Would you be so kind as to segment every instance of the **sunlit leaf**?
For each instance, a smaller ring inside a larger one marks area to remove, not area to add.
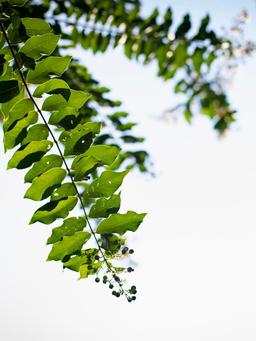
[[[32,200],[38,201],[46,198],[51,195],[51,194],[56,187],[59,186],[64,179],[66,175],[66,173],[64,169],[60,168],[51,168],[51,169],[44,173],[38,177],[35,178],[32,182],[32,184],[28,189],[25,194],[25,198],[28,198]]]
[[[24,177],[25,182],[32,182],[33,179],[38,176],[46,172],[50,169],[56,167],[61,167],[63,161],[59,155],[51,154],[52,155],[47,155],[43,157],[42,157],[40,161],[34,163],[32,168],[26,173],[25,178]]]
[[[3,126],[4,130],[5,131],[9,130],[13,125],[17,121],[24,117],[27,113],[33,111],[34,109],[34,105],[32,101],[30,99],[26,98],[18,101],[13,105],[9,108],[8,116],[5,118]]]
[[[131,211],[129,211],[125,214],[114,214],[102,221],[99,225],[96,231],[97,233],[102,234],[117,233],[122,235],[123,234],[128,231],[130,231],[135,232],[138,228],[139,226],[142,222],[146,214],[147,213],[137,214],[138,213]]]
[[[67,155],[74,155],[82,153],[89,148],[92,142],[92,140],[95,134],[99,133],[101,125],[100,123],[96,122],[89,122],[82,125],[80,124],[78,125],[73,129],[69,131],[65,131],[61,134],[60,139],[61,142],[65,144],[65,149],[64,154]]]
[[[16,168],[21,169],[29,167],[35,162],[40,160],[44,154],[50,150],[53,144],[51,141],[48,141],[45,140],[41,141],[33,141],[17,150],[9,161],[7,167],[7,169]]]
[[[40,97],[45,93],[54,93],[58,90],[63,89],[69,90],[70,89],[68,85],[64,80],[60,79],[51,79],[46,82],[38,86],[37,87],[34,92],[33,95],[35,97]]]
[[[28,36],[39,35],[41,35],[52,31],[52,30],[49,24],[43,20],[39,18],[32,18],[28,17],[26,18],[22,18],[21,20],[23,25],[24,25],[26,32]]]
[[[128,174],[128,171],[118,172],[108,171],[104,171],[100,176],[100,177],[93,181],[90,185],[87,190],[87,195],[94,198],[101,197],[103,196],[108,197],[112,195],[121,185],[125,176]]]
[[[26,41],[19,51],[31,58],[38,59],[43,55],[50,55],[55,49],[60,38],[60,36],[55,35],[51,33],[46,33],[46,34],[35,36],[33,36]]]
[[[64,57],[52,56],[44,59],[36,64],[36,66],[34,70],[29,70],[28,74],[27,75],[27,81],[30,83],[36,84],[40,84],[48,80],[49,80],[51,74],[54,74],[58,76],[61,76],[65,70],[66,70],[69,65],[71,61],[71,57],[68,56]]]
[[[89,248],[91,249],[81,250],[81,256],[75,256],[71,258],[63,264],[64,268],[69,268],[69,269],[74,271],[79,272],[80,268],[83,264],[89,265],[92,269],[94,273],[102,264],[102,261],[96,261],[94,256],[98,255],[98,249]],[[91,271],[88,272],[91,273]]]
[[[72,196],[63,199],[50,202],[44,205],[37,210],[32,217],[30,224],[32,224],[36,222],[40,222],[46,224],[50,224],[54,221],[59,218],[66,218],[71,210],[74,208],[77,202],[77,198]]]
[[[88,155],[93,157],[98,160],[98,161],[104,165],[108,165],[112,164],[115,159],[119,153],[120,149],[115,146],[103,145],[93,145],[86,151],[84,155]]]
[[[23,139],[22,144],[23,145],[28,143],[32,141],[35,141],[46,140],[49,134],[49,132],[45,124],[36,124],[29,128],[29,129],[25,138]]]
[[[83,230],[86,225],[86,221],[84,217],[72,217],[65,219],[62,225],[55,228],[53,228],[51,236],[47,239],[47,244],[52,244],[62,240],[63,236],[69,236],[73,235],[77,232]]]
[[[94,157],[89,156],[85,156],[76,161],[74,159],[72,166],[70,167],[74,170],[74,174],[75,180],[81,180],[85,177],[96,168],[99,163]]]
[[[69,182],[67,183],[63,183],[61,186],[54,190],[54,191],[51,196],[51,200],[53,201],[55,200],[59,200],[68,196],[73,196],[77,194],[76,190],[73,184],[74,183]]]
[[[4,143],[5,151],[9,149],[11,149],[18,144],[22,142],[23,139],[26,134],[26,128],[32,124],[37,122],[38,116],[37,112],[33,111],[28,113],[25,117],[17,121],[13,128],[8,130],[5,134],[4,137]]]
[[[48,257],[48,260],[54,260],[56,261],[61,260],[67,255],[73,254],[73,253],[78,251],[81,250],[82,246],[88,241],[91,236],[92,235],[88,232],[83,231],[79,232],[76,232],[74,235],[70,236],[63,236],[63,240],[59,241],[54,244],[50,253]]]
[[[91,207],[89,214],[90,217],[95,218],[99,218],[108,217],[110,214],[117,213],[120,207],[120,201],[121,203],[120,196],[121,195],[112,195],[109,199],[103,198],[98,199],[95,204]]]

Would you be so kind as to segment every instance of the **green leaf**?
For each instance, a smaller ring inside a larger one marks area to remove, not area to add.
[[[91,96],[87,93],[83,91],[69,90],[69,97],[68,95],[67,97],[65,92],[63,97],[63,94],[55,94],[46,98],[43,104],[42,109],[48,111],[61,110],[66,107],[70,107],[78,110],[82,107]]]
[[[98,255],[99,250],[97,249],[89,248],[91,249],[82,250],[81,252],[81,256],[75,256],[71,258],[63,264],[63,267],[78,272],[83,264],[90,265],[92,269],[88,271],[90,275],[91,274],[97,272],[97,271],[102,264],[102,262],[100,261],[95,261],[95,256]]]
[[[25,138],[22,142],[22,145],[26,144],[32,141],[37,141],[46,140],[49,134],[49,132],[45,124],[37,124],[29,128],[28,132]]]
[[[9,0],[8,2],[13,6],[17,6],[21,7],[29,0]],[[2,0],[1,2],[3,2]]]
[[[107,197],[111,196],[121,185],[125,176],[127,175],[129,171],[118,172],[108,171],[104,171],[99,178],[93,181],[89,186],[87,190],[87,195],[90,197],[95,198],[104,196]]]
[[[51,148],[53,144],[51,141],[44,140],[42,141],[33,141],[28,144],[29,145],[23,146],[15,152],[13,156],[9,161],[7,167],[7,169],[15,168],[19,169],[23,169],[29,167],[35,162],[40,160],[44,154],[48,152]]]
[[[88,269],[88,265],[86,264],[84,264],[80,266],[79,270],[80,274],[80,278],[78,279],[84,279],[88,277],[89,273]]]
[[[124,135],[120,137],[125,143],[142,143],[145,139],[141,137],[137,137],[130,135]]]
[[[117,195],[112,195],[109,199],[103,198],[98,199],[95,204],[91,207],[89,214],[90,218],[99,218],[108,217],[110,214],[117,213],[120,207],[120,196],[119,194]]]
[[[71,57],[68,56],[64,57],[51,56],[44,59],[36,64],[36,66],[34,70],[29,70],[29,71],[27,75],[27,81],[30,83],[36,84],[40,84],[48,80],[49,80],[51,74],[54,74],[58,76],[61,76],[68,67],[71,61]]]
[[[77,194],[76,190],[73,184],[74,183],[68,182],[70,183],[65,183],[61,185],[61,186],[54,190],[54,191],[52,194],[51,199],[52,201],[59,200],[68,196],[73,196]]]
[[[70,236],[63,236],[63,240],[59,241],[54,244],[50,253],[47,260],[56,260],[54,261],[62,260],[66,256],[74,253],[81,250],[82,246],[88,241],[91,236],[92,235],[88,232],[83,231],[79,232],[76,232],[74,235]]]
[[[59,186],[64,179],[66,175],[66,171],[64,169],[60,168],[51,168],[51,169],[44,173],[38,177],[35,178],[32,182],[32,184],[28,189],[25,194],[25,198],[28,198],[32,200],[39,201],[44,199],[51,195],[51,194],[56,187]]]
[[[93,136],[98,133],[99,133],[101,124],[97,122],[87,122],[87,123],[78,125],[73,129],[69,131],[64,131],[60,136],[60,141],[65,144],[65,148],[64,155],[73,155],[82,153],[86,150],[88,149],[92,142]]]
[[[22,18],[21,20],[23,25],[24,25],[26,32],[28,36],[41,35],[52,31],[52,30],[49,24],[43,20],[39,18],[32,18],[26,17],[28,18]]]
[[[52,113],[49,120],[49,124],[55,125],[59,125],[67,129],[71,129],[72,128],[76,125],[77,117],[79,116],[79,112],[75,109],[67,106],[68,107],[63,107],[61,110],[52,112]]]
[[[48,33],[41,35],[37,36],[33,36],[26,41],[19,51],[20,52],[31,58],[37,59],[41,58],[42,55],[50,55],[55,49],[60,38],[60,36],[52,34],[53,33]]]
[[[9,111],[7,116],[5,120],[4,121],[3,127],[5,132],[11,128],[15,122],[21,119],[29,112],[34,110],[34,106],[33,102],[29,99],[25,98],[18,101],[13,105],[12,105],[10,109],[5,111],[7,115],[7,111]]]
[[[5,119],[9,116],[10,112],[10,111],[20,100],[24,99],[24,88],[22,88],[18,95],[11,100],[7,102],[1,104],[1,112],[2,112]],[[11,77],[11,75],[10,74],[7,78],[7,79]],[[27,110],[29,111],[33,110],[32,108],[31,110]],[[2,77],[1,78],[2,80]]]
[[[84,279],[88,277],[88,275],[92,275],[96,274],[102,265],[104,263],[101,261],[97,261],[97,262],[86,264],[81,265],[79,269],[80,277],[79,279]]]
[[[137,123],[129,122],[128,123],[122,124],[116,126],[116,129],[120,131],[124,131],[131,130],[135,125],[136,127]]]
[[[16,80],[3,80],[5,81],[0,81],[0,103],[4,103],[9,101],[13,98],[19,94],[19,82]]]
[[[182,23],[177,27],[175,34],[176,39],[183,38],[190,29],[191,27],[191,22],[189,14],[186,14],[183,19]]]
[[[71,94],[69,99],[68,102],[68,106],[72,107],[76,109],[80,109],[91,97],[91,95],[85,91],[71,90]]]
[[[139,226],[142,222],[146,214],[147,213],[137,214],[138,213],[131,211],[129,211],[125,214],[114,214],[102,221],[99,225],[96,231],[97,233],[102,234],[119,233],[117,234],[123,235],[125,232],[130,231],[135,232],[138,228]]]
[[[124,245],[126,240],[123,238],[119,238],[121,237],[111,234],[103,234],[101,237],[102,241],[101,242],[101,247],[109,253],[111,254],[115,254],[120,251],[121,246]]]
[[[7,131],[4,136],[4,143],[5,151],[11,149],[18,144],[22,142],[25,134],[26,137],[26,128],[32,124],[36,123],[38,118],[38,116],[37,112],[33,111],[31,111],[23,118],[17,121],[13,128]]]
[[[86,157],[79,158],[78,162],[74,160],[72,165],[71,167],[74,171],[74,176],[76,181],[79,180],[81,180],[94,170],[95,170],[99,162],[93,157],[89,156],[84,156]]]
[[[86,221],[84,217],[71,217],[64,220],[64,221],[62,225],[55,228],[53,228],[51,236],[47,239],[47,244],[53,244],[57,242],[62,240],[64,236],[69,236],[73,235],[77,232],[83,230],[86,225]]]
[[[72,196],[56,201],[50,202],[44,205],[37,210],[32,217],[30,224],[32,224],[36,222],[40,222],[46,224],[50,224],[54,221],[59,218],[66,218],[71,210],[74,208],[77,202],[77,198]]]
[[[199,74],[201,69],[202,64],[204,61],[204,54],[206,50],[205,48],[196,48],[192,56],[192,61],[196,72]]]
[[[34,164],[32,168],[27,172],[24,179],[26,183],[28,182],[32,182],[33,179],[38,176],[46,172],[50,169],[56,167],[61,167],[63,162],[60,156],[59,155],[51,154],[52,155],[47,155],[45,156],[39,161],[35,163]]]
[[[85,155],[92,156],[102,164],[105,165],[111,165],[118,155],[120,151],[120,149],[119,148],[115,146],[103,145],[93,145],[95,146],[91,146],[84,154]]]
[[[42,110],[49,111],[49,112],[51,111],[60,110],[66,107],[67,106],[67,102],[61,94],[53,94],[45,99],[43,104],[42,106]]]
[[[58,79],[51,79],[46,82],[38,86],[37,87],[34,92],[33,95],[35,97],[40,97],[45,93],[54,93],[56,90],[65,89],[69,90],[70,89],[68,85],[64,80]]]

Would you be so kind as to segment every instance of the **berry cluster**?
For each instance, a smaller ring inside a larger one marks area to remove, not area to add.
[[[123,255],[125,255],[129,253],[129,254],[133,254],[134,252],[134,250],[132,249],[130,249],[126,246],[124,247],[123,248],[121,251]]]
[[[124,281],[121,280],[119,276],[117,276],[115,268],[111,269],[109,268],[106,274],[100,278],[99,275],[99,271],[96,278],[94,282],[98,283],[102,281],[103,284],[108,284],[109,289],[112,290],[112,295],[119,297],[123,295],[126,297],[128,302],[131,302],[136,300],[136,298],[137,290],[135,285],[133,285],[128,289],[124,289],[123,284],[124,286]],[[121,251],[123,255],[129,254],[133,254],[135,250],[131,249],[129,249],[126,245]],[[127,269],[123,269],[123,271],[129,272],[133,272],[134,270],[130,265]],[[100,256],[97,256],[94,258],[98,257]]]
[[[102,278],[102,279],[103,284],[108,284],[109,290],[110,288],[112,291],[112,295],[117,296],[115,297],[120,297],[121,295],[125,295],[129,303],[135,300],[136,300],[136,296],[137,292],[136,286],[131,286],[131,288],[127,290],[126,291],[123,287],[123,284],[120,278],[115,274],[111,274],[110,276],[104,275]],[[119,287],[118,290],[113,290],[112,289],[114,289],[114,284],[117,283]],[[98,277],[96,277],[95,280],[96,283],[98,283],[102,280]]]

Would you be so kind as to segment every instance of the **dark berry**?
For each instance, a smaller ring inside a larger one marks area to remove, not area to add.
[[[112,289],[114,288],[114,285],[113,284],[109,284],[109,288]]]
[[[120,278],[118,276],[114,275],[114,279],[118,282],[120,282]]]
[[[124,247],[122,250],[122,254],[126,254],[128,251],[129,250],[128,247]]]
[[[127,270],[129,272],[131,272],[135,270],[131,267],[128,267]]]
[[[100,282],[100,278],[96,277],[95,280],[95,282],[99,283]]]
[[[97,254],[95,257],[95,260],[99,260],[100,258]]]
[[[132,300],[136,300],[136,296],[132,296],[131,298]]]
[[[120,297],[120,293],[118,291],[115,296],[118,297]]]
[[[129,251],[129,254],[133,254],[134,252],[133,248],[132,250],[131,248]]]
[[[106,275],[104,275],[103,278],[104,282],[105,281],[108,279]]]

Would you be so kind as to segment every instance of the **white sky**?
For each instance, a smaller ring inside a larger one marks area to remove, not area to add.
[[[0,341],[62,341],[79,340],[108,341],[116,339],[128,340],[195,341],[251,341],[256,339],[256,247],[256,218],[255,214],[256,198],[256,165],[255,148],[256,144],[255,89],[255,58],[240,68],[229,95],[239,111],[239,121],[225,139],[219,140],[211,129],[208,121],[203,118],[197,119],[191,128],[181,120],[176,124],[163,122],[156,119],[160,113],[174,102],[170,84],[156,78],[154,66],[145,68],[127,60],[119,52],[101,56],[83,55],[83,59],[95,76],[113,89],[113,97],[124,101],[123,108],[131,112],[140,125],[138,129],[147,139],[147,146],[151,153],[158,175],[156,179],[143,178],[137,174],[129,175],[123,187],[123,210],[128,209],[149,213],[139,232],[130,236],[130,246],[135,248],[134,260],[138,263],[138,268],[130,277],[130,283],[139,286],[138,299],[134,304],[127,304],[124,300],[114,298],[107,289],[91,280],[77,281],[75,272],[62,272],[60,264],[52,262],[44,262],[50,249],[44,245],[50,233],[49,227],[40,224],[26,227],[36,205],[22,198],[26,188],[23,184],[21,172],[5,171],[7,159],[1,150],[0,176],[1,200],[1,231],[0,249],[2,278],[0,284]],[[247,32],[252,36],[255,31],[255,3],[249,0],[241,1],[193,1],[183,0],[171,2],[179,15],[188,9],[193,15],[194,21],[208,11],[212,14],[214,28],[223,25],[243,7],[249,8],[253,17]],[[148,1],[147,9],[159,4],[164,7],[168,1]]]

